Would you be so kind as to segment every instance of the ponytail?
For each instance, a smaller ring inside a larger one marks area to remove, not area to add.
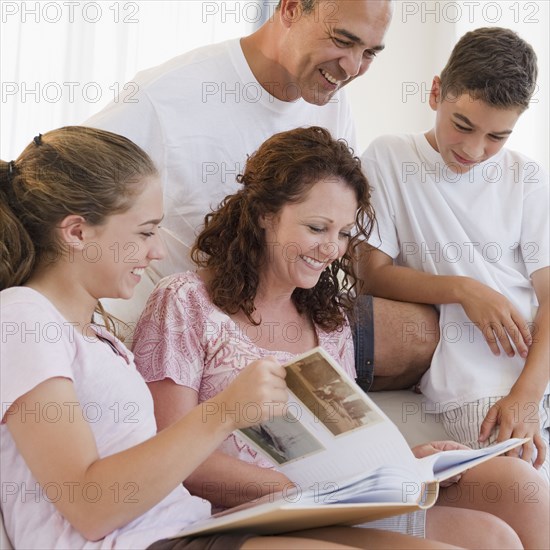
[[[15,211],[17,208],[15,195],[12,187],[17,184],[17,170],[16,163],[0,161],[0,290],[19,285],[29,277],[34,267],[36,255],[35,248],[30,236],[20,221]]]

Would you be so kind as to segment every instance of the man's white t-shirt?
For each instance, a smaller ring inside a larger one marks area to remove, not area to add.
[[[165,215],[162,232],[167,248],[167,258],[153,264],[152,284],[167,275],[196,268],[189,258],[189,250],[202,226],[206,214],[217,207],[224,198],[239,188],[235,177],[243,172],[246,160],[266,139],[277,133],[298,127],[315,125],[327,128],[335,138],[345,138],[351,146],[355,146],[355,133],[349,104],[344,93],[340,93],[325,106],[316,106],[301,100],[286,102],[276,99],[268,90],[277,92],[278,83],[267,84],[268,91],[258,83],[247,62],[238,39],[200,48],[177,57],[159,66],[139,73],[125,95],[119,98],[83,124],[122,134],[137,143],[152,157],[162,176],[165,200]],[[152,287],[151,283],[146,291],[139,287],[133,300],[136,310],[130,317],[140,312]],[[126,310],[133,305],[125,303]]]
[[[424,135],[383,136],[372,143],[362,156],[363,168],[373,189],[372,198],[378,222],[369,242],[395,260],[396,264],[433,274],[466,276],[476,279],[507,297],[528,322],[533,320],[537,305],[535,293],[530,280],[532,273],[550,265],[549,188],[547,175],[538,164],[522,155],[506,149],[462,175],[452,172],[445,164],[441,155],[432,148]],[[420,387],[434,413],[440,413],[481,398],[507,394],[522,371],[525,362],[517,353],[512,359],[503,353],[499,356],[493,355],[482,334],[487,327],[475,327],[459,304],[439,305],[441,338],[429,369],[422,379]],[[407,338],[407,327],[405,323],[402,337]],[[410,326],[410,333],[416,332],[418,327]]]

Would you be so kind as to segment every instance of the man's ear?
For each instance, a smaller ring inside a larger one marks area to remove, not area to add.
[[[65,217],[57,227],[56,229],[58,237],[62,243],[71,248],[79,249],[83,249],[90,232],[91,228],[82,216],[72,214]]]
[[[435,111],[437,110],[438,106],[441,102],[441,81],[438,75],[433,78],[432,86],[430,91],[429,100],[430,107]]]
[[[303,16],[303,11],[302,7],[301,0],[281,0],[281,6],[279,10],[279,14],[283,25],[288,28],[295,22],[299,20]]]

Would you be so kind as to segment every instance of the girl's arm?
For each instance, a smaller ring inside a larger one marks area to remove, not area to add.
[[[45,421],[43,415],[23,415],[17,411],[42,410],[50,403],[77,403],[78,399],[72,381],[64,378],[50,378],[17,399],[5,416],[6,422],[19,451],[42,488],[49,482],[62,489],[61,497],[53,503],[61,514],[88,540],[98,540],[143,514],[169,494],[175,488],[235,429],[251,425],[241,412],[248,403],[255,402],[265,421],[277,408],[273,403],[284,403],[287,399],[284,368],[272,360],[259,360],[247,367],[229,387],[211,400],[201,404],[175,423],[147,441],[111,456],[100,458],[92,432],[79,407],[59,407],[64,412],[56,422]],[[132,499],[116,498],[112,488],[129,486],[138,490]],[[92,501],[84,490],[90,484],[97,488]],[[102,496],[96,501],[96,494]]]
[[[264,468],[248,463],[219,451],[215,451],[186,478],[184,483],[190,492],[208,500],[217,506],[230,507],[236,506],[266,495],[282,491],[291,487],[292,483],[285,475],[273,469]],[[170,379],[149,383],[149,388],[153,396],[155,404],[155,415],[159,431],[171,425],[194,410],[198,404],[198,395],[196,391],[188,387],[177,384]]]

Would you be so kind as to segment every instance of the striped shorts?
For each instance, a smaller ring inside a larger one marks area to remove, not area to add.
[[[478,438],[481,425],[488,411],[503,396],[496,396],[481,399],[475,402],[467,403],[460,407],[437,415],[437,421],[441,421],[447,434],[453,440],[473,448],[480,448],[494,443],[497,437],[495,429],[491,434],[487,442],[479,443]],[[539,412],[542,438],[547,448],[545,463],[541,470],[550,482],[550,454],[549,450],[550,438],[550,395],[544,395],[539,408]],[[536,411],[535,405],[531,410],[517,411],[517,415],[523,417],[526,422],[533,418]]]

